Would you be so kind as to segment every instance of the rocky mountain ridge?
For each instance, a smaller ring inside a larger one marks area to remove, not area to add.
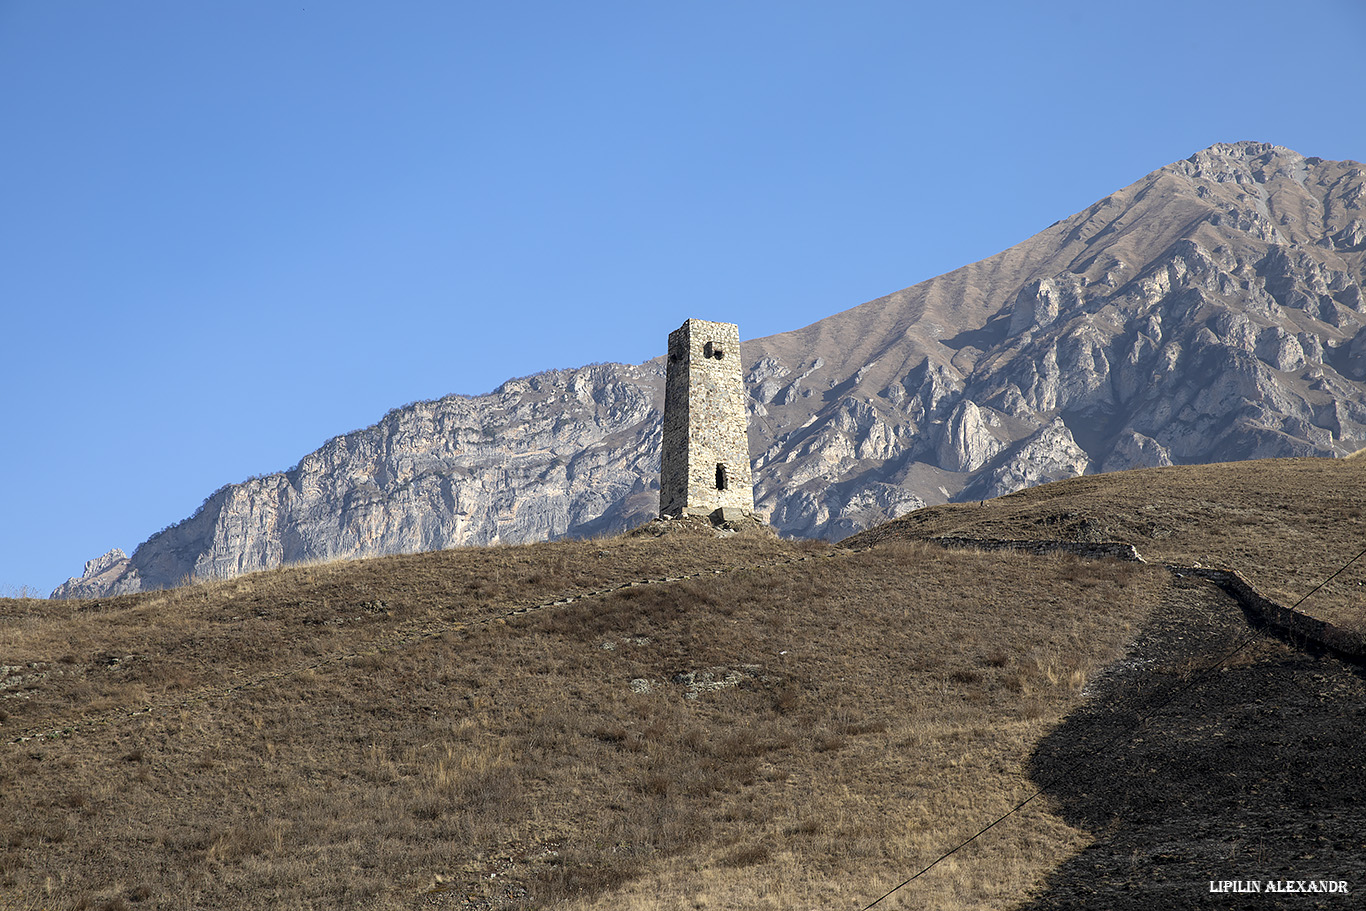
[[[741,343],[748,387],[756,504],[784,534],[839,538],[926,504],[991,497],[1041,482],[1095,471],[1281,456],[1341,456],[1366,446],[1366,171],[1360,163],[1324,161],[1264,143],[1218,144],[1155,172],[1002,253],[788,333]],[[638,366],[606,364],[511,380],[487,396],[453,396],[396,409],[374,426],[331,440],[290,470],[219,489],[192,517],[148,539],[129,558],[112,551],[53,593],[54,597],[88,597],[236,574],[292,562],[617,531],[642,522],[656,513],[663,375],[659,359]]]

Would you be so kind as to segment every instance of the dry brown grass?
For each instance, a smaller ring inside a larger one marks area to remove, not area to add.
[[[13,667],[0,733],[0,908],[409,907],[810,907],[864,903],[1032,792],[1024,768],[1034,744],[1075,703],[1086,676],[1109,661],[1166,582],[1161,571],[1107,561],[959,553],[899,542],[854,555],[754,534],[723,539],[684,534],[462,551],[291,569],[173,591],[89,603],[0,602],[0,662]],[[1039,802],[917,883],[910,904],[940,908],[999,907],[1022,895],[1083,839]],[[718,567],[727,573],[631,587],[511,617],[511,607]]]
[[[257,676],[381,649],[467,624],[487,621],[515,608],[596,590],[626,579],[647,579],[767,561],[792,553],[794,546],[758,533],[720,541],[713,536],[680,534],[663,548],[651,538],[627,536],[607,541],[562,542],[534,547],[473,548],[281,569],[182,588],[93,601],[0,600],[0,664],[24,668],[12,677],[44,681],[41,686],[17,684],[26,697],[8,706],[9,723],[21,727],[30,719],[70,724],[111,710],[177,700],[184,692],[209,687],[232,687]]]
[[[1141,470],[1084,477],[1034,488],[978,504],[949,505],[920,510],[852,540],[893,537],[917,539],[946,535],[1027,539],[1118,540],[1133,543],[1147,560],[1237,569],[1265,595],[1287,606],[1293,605],[1366,547],[1366,459],[1329,460],[1304,458]],[[1366,626],[1366,561],[1365,557],[1301,604],[1302,611],[1337,624],[1360,629]]]

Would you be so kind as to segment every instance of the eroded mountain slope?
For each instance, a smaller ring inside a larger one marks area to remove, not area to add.
[[[1050,480],[1115,469],[1285,456],[1341,456],[1366,442],[1366,212],[1366,181],[1361,163],[1324,161],[1264,143],[1218,144],[1152,174],[995,256],[785,334],[744,342],[757,505],[784,534],[839,538],[927,504],[982,499]],[[147,540],[129,559],[110,554],[53,594],[79,596],[176,584],[183,579],[229,575],[287,562],[588,534],[636,525],[656,512],[663,370],[658,359],[639,366],[601,365],[513,380],[486,396],[456,396],[397,409],[372,428],[334,439],[289,471],[222,488],[192,517]]]

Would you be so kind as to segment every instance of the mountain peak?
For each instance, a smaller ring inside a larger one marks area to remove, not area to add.
[[[1242,160],[1254,159],[1270,153],[1282,154],[1297,158],[1303,158],[1299,153],[1285,147],[1258,141],[1244,140],[1230,143],[1215,143],[1191,156],[1188,160],[1194,161],[1202,157],[1208,158],[1221,157]]]
[[[1317,163],[1320,159],[1309,159],[1292,149],[1263,142],[1241,141],[1232,143],[1216,143],[1158,172],[1177,173],[1188,178],[1208,180],[1218,183],[1251,184],[1267,183],[1276,175],[1291,177],[1302,182],[1309,165]]]
[[[839,538],[927,504],[992,497],[1050,480],[1096,471],[1282,456],[1342,456],[1366,447],[1366,175],[1358,162],[1318,160],[1267,142],[1218,143],[1166,166],[1005,251],[788,333],[742,342],[756,506],[786,535]],[[549,372],[503,385],[497,393],[405,406],[368,431],[331,441],[292,470],[222,489],[196,515],[143,543],[130,559],[103,559],[61,593],[79,596],[237,574],[290,562],[603,533],[638,525],[657,514],[663,370],[656,361],[643,368],[614,365]]]

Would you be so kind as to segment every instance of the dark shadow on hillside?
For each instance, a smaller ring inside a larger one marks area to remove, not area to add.
[[[1064,819],[1095,836],[1093,844],[1057,868],[1026,909],[1358,908],[1366,889],[1366,683],[1359,671],[1332,658],[1304,654],[1265,636],[1163,707],[1157,708],[1195,672],[1233,650],[1251,632],[1236,602],[1210,584],[1179,578],[1170,597],[1161,605],[1124,660],[1093,683],[1094,696],[1041,744],[1032,759],[1031,776],[1059,805]],[[1348,880],[1350,895],[1210,893],[1211,880]]]
[[[989,319],[982,328],[965,330],[950,338],[942,340],[942,344],[951,349],[957,351],[967,347],[973,347],[986,351],[997,346],[1008,336],[1011,319],[1011,313],[1007,310]]]

